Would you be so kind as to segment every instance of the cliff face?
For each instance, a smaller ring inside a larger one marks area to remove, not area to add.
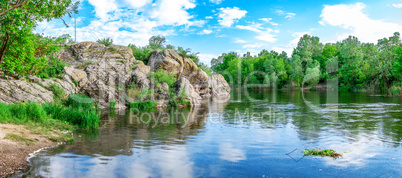
[[[199,69],[195,63],[190,59],[180,56],[176,51],[167,49],[162,51],[157,51],[153,52],[147,65],[142,62],[135,59],[130,48],[124,46],[112,45],[107,47],[101,44],[90,42],[82,42],[63,49],[56,55],[72,65],[65,67],[63,78],[46,79],[42,79],[32,76],[22,80],[16,80],[10,77],[0,78],[0,102],[6,103],[23,102],[29,101],[46,103],[54,101],[51,89],[51,85],[57,85],[64,89],[67,95],[72,94],[84,94],[93,98],[100,103],[101,107],[108,107],[109,101],[113,100],[117,102],[117,107],[123,108],[128,104],[139,99],[129,94],[135,85],[135,91],[150,91],[148,98],[158,103],[159,108],[165,106],[167,102],[167,98],[169,87],[164,83],[159,86],[155,86],[155,81],[150,77],[149,73],[159,70],[163,70],[168,73],[172,73],[177,76],[173,91],[175,95],[185,92],[185,97],[193,106],[200,105],[200,100],[212,97],[229,97],[230,89],[228,84],[221,75],[214,75],[209,77],[203,70]]]

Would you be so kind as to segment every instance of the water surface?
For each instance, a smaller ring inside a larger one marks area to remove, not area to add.
[[[305,92],[303,96],[301,92],[258,92],[246,93],[237,91],[232,93],[232,98],[226,101],[204,103],[202,107],[197,109],[163,112],[138,112],[123,111],[115,114],[103,113],[100,129],[95,131],[76,131],[74,135],[76,143],[63,145],[40,153],[30,160],[31,168],[19,176],[70,177],[188,177],[277,177],[312,176],[341,177],[349,176],[360,177],[402,177],[402,113],[401,98],[369,94]],[[331,148],[344,155],[339,159],[315,157],[303,157],[302,149]]]

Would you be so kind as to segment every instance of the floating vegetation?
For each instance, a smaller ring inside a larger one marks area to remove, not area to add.
[[[331,149],[318,150],[320,149],[313,149],[311,150],[304,150],[304,152],[303,150],[304,156],[320,156],[324,157],[325,156],[332,157],[336,159],[343,156],[341,155],[343,154],[337,153],[333,150]]]

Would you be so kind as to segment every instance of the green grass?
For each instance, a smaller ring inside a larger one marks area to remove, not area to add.
[[[78,127],[87,129],[94,128],[98,128],[99,124],[100,112],[95,108],[87,109],[89,108],[81,107],[63,106],[63,105],[55,103],[51,104],[48,104],[44,105],[44,107],[47,113],[52,116],[52,118],[69,123],[70,124],[78,126]]]
[[[56,101],[60,101],[64,99],[66,97],[66,93],[64,89],[58,85],[54,83],[51,82],[50,85],[50,91],[52,91],[54,95],[53,97]]]
[[[326,156],[336,158],[342,157],[342,154],[336,153],[334,150],[330,149],[318,150],[320,149],[314,149],[310,150],[304,150],[303,152],[305,157],[306,156],[322,156],[322,157]]]
[[[136,108],[142,110],[152,109],[156,108],[156,103],[148,100],[149,101],[146,101],[134,102],[130,104],[130,108]]]
[[[94,99],[91,98],[85,95],[74,94],[70,94],[68,98],[66,104],[68,106],[75,108],[81,108],[89,110],[89,109],[93,109],[95,107],[95,103]]]
[[[116,101],[112,100],[110,102],[109,100],[110,108],[111,110],[115,110],[116,108]]]
[[[99,123],[100,113],[94,104],[93,99],[79,95],[74,95],[68,98],[70,99],[66,102],[66,106],[60,103],[42,104],[29,102],[27,103],[20,103],[7,105],[0,102],[0,123],[8,123],[24,125],[28,125],[33,123],[38,124],[49,127],[59,129],[65,127],[64,124],[69,124],[77,126],[81,128],[98,128]]]

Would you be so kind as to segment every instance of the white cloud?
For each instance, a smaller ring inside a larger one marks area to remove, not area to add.
[[[222,3],[224,0],[209,0],[211,3],[218,4]]]
[[[228,7],[226,8],[220,8],[219,17],[220,19],[218,20],[219,24],[225,27],[231,27],[235,22],[236,21],[242,18],[246,15],[247,11],[245,10],[241,10],[237,7],[230,8]]]
[[[396,8],[402,8],[402,4],[394,4],[392,5]]]
[[[267,23],[269,23],[274,26],[278,26],[280,24],[273,22],[272,23],[272,18],[260,18],[259,20],[263,21]]]
[[[288,19],[293,17],[297,14],[293,13],[286,13],[285,19],[286,18]]]
[[[200,62],[201,62],[210,66],[210,63],[213,58],[217,58],[220,56],[216,54],[206,54],[200,53],[202,54],[198,54],[198,56],[200,60]]]
[[[279,33],[279,30],[273,30],[269,28],[265,29],[262,27],[260,26],[263,24],[256,23],[252,23],[252,24],[247,26],[241,25],[236,25],[236,28],[244,30],[247,30],[252,31],[258,33],[258,34],[255,38],[259,40],[267,42],[271,42],[272,43],[277,41],[277,39],[275,37],[277,36],[272,33]]]
[[[200,35],[207,35],[212,33],[214,31],[211,30],[205,29],[200,32],[196,34]]]
[[[165,36],[174,35],[176,30],[184,28],[182,27],[174,28],[183,25],[186,32],[192,26],[201,27],[208,21],[194,19],[192,14],[189,13],[188,10],[196,7],[195,0],[88,0],[89,4],[94,7],[95,19],[90,21],[83,19],[78,16],[78,20],[77,37],[77,42],[88,41],[95,41],[100,38],[109,37],[113,39],[115,44],[126,45],[133,43],[140,46],[148,44],[148,39],[154,35],[163,35]],[[60,20],[56,20],[52,21],[47,24],[39,23],[36,32],[40,32],[44,31],[45,35],[56,36],[64,34],[69,34],[75,36],[71,19],[65,19],[71,28],[65,28],[62,24]],[[164,28],[158,28],[162,26]]]
[[[344,5],[346,4],[336,5],[331,6],[326,4],[321,15],[322,20],[319,24],[323,25],[327,24],[333,26],[337,26],[346,29],[348,29],[352,32],[339,35],[338,40],[346,39],[348,35],[352,35],[357,37],[361,40],[365,42],[377,42],[377,40],[382,38],[385,36],[391,36],[394,32],[398,31],[402,31],[402,25],[397,24],[395,23],[385,22],[381,20],[376,20],[369,18],[367,14],[363,13],[363,10],[366,6],[362,3],[355,3],[357,4]]]
[[[271,29],[266,30],[268,31],[261,32],[258,36],[254,37],[259,40],[273,43],[277,41],[276,37],[275,39],[276,35],[272,34],[272,32],[278,33],[280,31],[274,31]]]
[[[94,6],[95,10],[95,16],[102,19],[107,20],[108,15],[106,15],[110,12],[117,10],[118,8],[116,3],[115,0],[88,0],[90,4]]]
[[[237,39],[233,42],[236,43],[246,43],[246,41],[245,40]]]
[[[236,25],[236,28],[240,29],[247,30],[255,32],[259,32],[257,33],[261,32],[261,28],[262,30],[261,24],[260,24],[256,23],[258,24],[247,25],[249,26],[240,25]]]
[[[206,16],[205,19],[213,19],[213,17],[211,16]]]
[[[281,10],[275,10],[274,12],[279,15],[281,16],[285,16],[286,19],[290,19],[294,17],[295,16],[297,15],[294,13],[288,12]]]
[[[148,4],[152,3],[152,0],[124,0],[125,2],[133,8],[140,8]]]
[[[188,26],[194,26],[201,27],[206,23],[208,22],[204,20],[194,20],[196,21],[192,21],[188,23]]]
[[[194,18],[185,10],[191,9],[196,7],[196,5],[193,0],[159,0],[161,1],[157,1],[157,5],[155,9],[151,12],[151,17],[158,20],[158,24],[163,25],[183,25],[188,24],[190,23],[189,19]]]

